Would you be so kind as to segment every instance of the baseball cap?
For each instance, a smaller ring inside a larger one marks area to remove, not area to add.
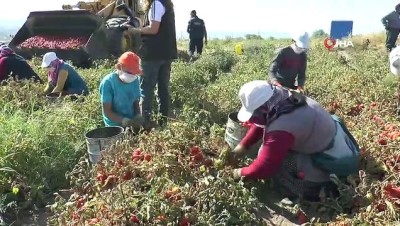
[[[140,67],[140,58],[134,53],[130,51],[124,53],[119,57],[118,62],[124,66],[128,73],[136,75],[140,75],[143,73]]]
[[[295,42],[297,46],[301,48],[308,49],[310,46],[310,38],[308,33],[306,32],[302,32],[300,33],[294,34],[292,38]]]
[[[240,122],[245,122],[249,120],[253,114],[255,110],[261,106],[271,98],[273,94],[273,89],[272,85],[268,82],[264,80],[256,80],[247,83],[242,86],[239,91],[239,96],[242,106],[238,114],[238,118]]]
[[[42,68],[46,68],[50,66],[51,62],[52,62],[57,59],[59,58],[57,57],[55,52],[49,52],[47,53],[43,56],[43,58],[41,66]]]

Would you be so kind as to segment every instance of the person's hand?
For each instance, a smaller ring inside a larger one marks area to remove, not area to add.
[[[241,172],[241,168],[236,168],[238,169],[234,169],[232,172],[232,176],[234,180],[240,180],[241,176],[242,178]]]
[[[138,127],[142,126],[144,122],[144,117],[143,119],[142,115],[138,114],[132,119],[132,126],[134,127]]]
[[[275,81],[273,82],[272,83],[272,84],[278,87],[282,87],[282,86],[279,82]]]
[[[120,25],[120,27],[124,27],[130,29],[128,28],[132,28],[134,27],[130,24],[128,23],[130,22],[124,22],[124,23]]]
[[[297,91],[303,94],[304,94],[304,88],[300,86],[297,88]]]
[[[123,118],[122,121],[122,125],[123,127],[127,127],[132,123],[132,119],[127,118]]]
[[[229,153],[228,157],[227,162],[229,165],[233,165],[233,166],[237,165],[238,161],[238,159],[242,157],[242,156],[246,154],[247,150],[247,148],[240,144],[236,146],[233,151],[229,152]]]

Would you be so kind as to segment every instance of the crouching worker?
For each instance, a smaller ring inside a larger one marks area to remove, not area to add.
[[[103,119],[106,126],[114,126],[133,127],[134,130],[139,130],[143,122],[139,103],[140,101],[140,89],[139,76],[141,76],[142,72],[140,68],[140,59],[134,52],[126,52],[120,56],[116,65],[116,70],[102,79],[99,89],[101,98]]]
[[[0,82],[7,80],[10,76],[16,80],[29,80],[34,79],[32,80],[36,82],[43,83],[43,82],[23,57],[17,54],[10,48],[7,45],[3,44],[0,47]]]
[[[42,63],[41,67],[48,69],[48,82],[46,87],[44,91],[45,94],[54,93],[60,94],[60,96],[69,95],[83,95],[85,96],[89,94],[89,90],[86,83],[83,79],[73,67],[57,57],[55,52],[47,52],[43,57]]]
[[[266,81],[253,81],[243,85],[239,92],[239,96],[242,106],[238,114],[238,119],[243,122],[249,121],[253,124],[242,141],[233,151],[230,156],[232,161],[248,153],[248,148],[262,138],[263,142],[257,157],[249,166],[233,170],[233,177],[237,178],[259,179],[274,178],[275,182],[285,197],[292,198],[300,197],[312,201],[318,201],[320,189],[324,188],[325,192],[337,195],[337,188],[333,180],[344,177],[354,173],[358,173],[358,165],[359,149],[358,145],[341,120],[336,115],[331,115],[318,103],[314,100],[294,91],[290,91],[282,87],[272,85]]]

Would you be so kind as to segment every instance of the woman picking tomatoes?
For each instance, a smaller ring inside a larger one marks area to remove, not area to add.
[[[293,38],[293,44],[279,50],[276,56],[273,60],[269,72],[269,77],[271,81],[274,85],[286,87],[300,92],[304,92],[304,86],[306,78],[307,58],[306,53],[310,46],[310,41],[308,33],[304,31],[304,33],[298,35],[296,34]],[[297,87],[295,84],[297,78]]]
[[[243,122],[249,121],[253,124],[240,144],[235,148],[230,157],[233,161],[248,153],[248,148],[262,138],[263,143],[259,150],[258,157],[248,166],[233,170],[233,176],[237,179],[241,177],[252,179],[259,179],[274,178],[286,197],[293,198],[300,196],[310,200],[318,199],[319,191],[324,187],[329,190],[335,192],[335,185],[331,180],[334,175],[340,178],[358,172],[358,162],[359,148],[357,143],[339,118],[331,115],[323,109],[321,105],[314,100],[303,95],[271,84],[266,81],[254,81],[244,84],[238,93],[242,106],[238,114],[238,119]]]
[[[134,52],[126,52],[120,56],[116,65],[116,69],[117,70],[104,77],[100,84],[99,90],[101,98],[103,116],[103,120],[106,126],[115,126],[132,127],[135,129],[139,129],[143,123],[139,102],[140,102],[140,87],[139,78],[143,72],[140,68],[140,59]]]
[[[7,79],[11,76],[14,79],[20,80],[25,79],[29,80],[32,79],[37,82],[43,83],[40,78],[31,67],[25,59],[21,56],[17,54],[10,48],[7,45],[3,44],[0,47],[0,82],[1,82]]]
[[[86,83],[83,79],[73,67],[57,57],[55,52],[47,52],[43,57],[42,63],[41,67],[48,69],[48,82],[46,87],[44,91],[46,95],[47,94],[52,93],[56,93],[62,95],[74,95],[72,94],[81,95],[85,95],[85,96],[89,94],[89,90]]]

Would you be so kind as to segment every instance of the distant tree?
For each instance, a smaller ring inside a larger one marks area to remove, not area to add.
[[[262,40],[263,39],[262,36],[254,34],[246,34],[245,37],[246,39],[251,40]]]
[[[312,35],[312,38],[316,38],[327,37],[328,35],[324,30],[320,29],[315,31],[314,31]]]

